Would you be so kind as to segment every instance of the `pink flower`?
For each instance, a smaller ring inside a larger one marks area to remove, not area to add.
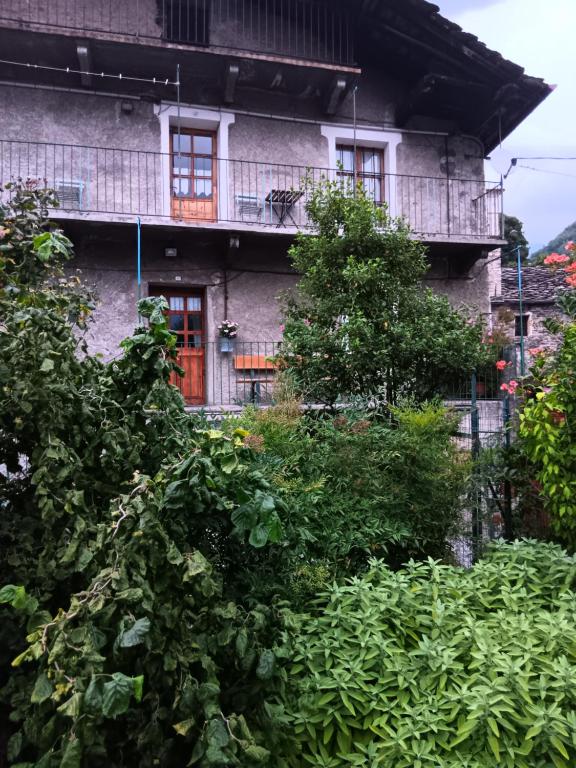
[[[571,274],[566,278],[566,282],[569,286],[574,287],[576,287],[576,274]]]
[[[565,245],[564,247],[566,251],[575,251],[576,249],[576,243],[573,241],[568,241]]]
[[[570,261],[570,257],[564,254],[553,253],[545,257],[544,264],[548,266],[557,266],[565,264]]]
[[[537,356],[542,355],[546,353],[546,349],[543,347],[536,347],[528,350],[529,354],[533,356]]]
[[[505,383],[501,385],[500,389],[506,392],[511,395],[514,395],[519,385],[518,381],[512,380],[507,384]]]
[[[504,360],[500,360],[496,362],[495,367],[496,367],[498,371],[503,371],[509,364]]]
[[[284,333],[285,329],[285,327],[282,323],[279,327],[280,328],[280,332],[283,333]]]
[[[304,318],[304,323],[306,326],[310,326],[311,324],[310,320],[306,318],[305,320]]]
[[[564,271],[568,273],[571,273],[576,271],[576,261],[571,263],[564,268]]]

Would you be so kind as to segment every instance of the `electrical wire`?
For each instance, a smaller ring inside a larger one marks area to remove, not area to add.
[[[541,173],[552,175],[561,176],[569,178],[576,178],[576,174],[570,174],[557,171],[548,170],[529,166],[525,165],[517,165],[516,167],[536,172]]]
[[[94,77],[129,81],[152,84],[167,87],[179,87],[180,83],[177,81],[172,81],[168,78],[147,78],[130,76],[121,74],[113,74],[102,72],[92,72],[74,69],[69,67],[63,68],[43,65],[27,62],[20,62],[9,60],[0,59],[0,64],[4,64],[12,66],[17,66],[37,70],[55,71],[56,72]]]

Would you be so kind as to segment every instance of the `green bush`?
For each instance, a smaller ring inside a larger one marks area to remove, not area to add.
[[[513,545],[499,544],[469,572],[434,562],[412,563],[396,574],[380,563],[373,563],[371,571],[343,586],[335,585],[318,600],[315,612],[292,619],[290,662],[286,667],[283,698],[286,725],[294,729],[295,741],[286,752],[284,766],[339,768],[491,768],[496,765],[511,768],[568,768],[576,763],[576,594],[573,589],[576,572],[576,560],[554,545],[524,541]]]
[[[448,550],[448,542],[458,525],[462,491],[469,467],[452,440],[456,422],[438,405],[396,408],[385,415],[350,409],[333,416],[302,415],[294,404],[283,404],[267,411],[248,410],[239,421],[232,421],[227,428],[240,431],[245,441],[257,449],[261,468],[284,499],[288,511],[285,522],[286,545],[281,554],[274,552],[271,572],[265,586],[283,592],[286,587],[300,596],[314,593],[322,581],[354,574],[366,568],[371,557],[378,556],[398,564],[406,561],[412,556],[444,556]]]

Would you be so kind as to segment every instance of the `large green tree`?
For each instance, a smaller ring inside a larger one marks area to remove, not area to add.
[[[482,331],[480,322],[471,320],[451,306],[447,299],[434,293],[421,284],[428,268],[424,246],[416,240],[403,222],[391,220],[384,208],[375,207],[359,185],[355,195],[345,182],[327,182],[314,189],[307,207],[313,234],[300,234],[290,253],[294,266],[302,275],[296,295],[287,300],[284,357],[305,396],[333,404],[339,397],[380,395],[393,402],[401,395],[412,395],[423,399],[446,388],[453,389],[457,378],[473,370],[480,354]]]

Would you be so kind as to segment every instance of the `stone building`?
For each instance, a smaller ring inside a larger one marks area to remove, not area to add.
[[[429,282],[457,303],[467,303],[487,315],[499,282],[499,264],[486,256],[501,245],[502,188],[484,180],[484,157],[546,97],[551,89],[439,15],[437,7],[423,0],[114,0],[3,0],[0,4],[0,181],[18,177],[40,179],[56,190],[61,205],[53,212],[76,245],[76,267],[101,296],[91,337],[91,349],[111,358],[136,323],[136,296],[163,293],[170,302],[170,323],[179,336],[181,362],[187,373],[179,384],[191,405],[253,398],[272,374],[268,358],[281,338],[278,294],[296,284],[287,253],[296,232],[307,227],[306,204],[310,181],[341,176],[360,180],[377,204],[387,203],[391,215],[404,217],[429,250]],[[226,318],[240,324],[235,353],[220,349],[217,327]]]
[[[523,334],[528,358],[530,349],[540,348],[553,349],[557,346],[558,338],[548,332],[544,324],[547,319],[554,318],[560,320],[565,319],[556,304],[557,295],[567,288],[565,280],[567,274],[562,270],[555,271],[548,266],[524,266],[522,270],[522,324],[520,320],[520,309],[518,285],[518,274],[516,268],[501,268],[501,291],[491,299],[493,318],[515,343],[519,347],[521,331]]]

